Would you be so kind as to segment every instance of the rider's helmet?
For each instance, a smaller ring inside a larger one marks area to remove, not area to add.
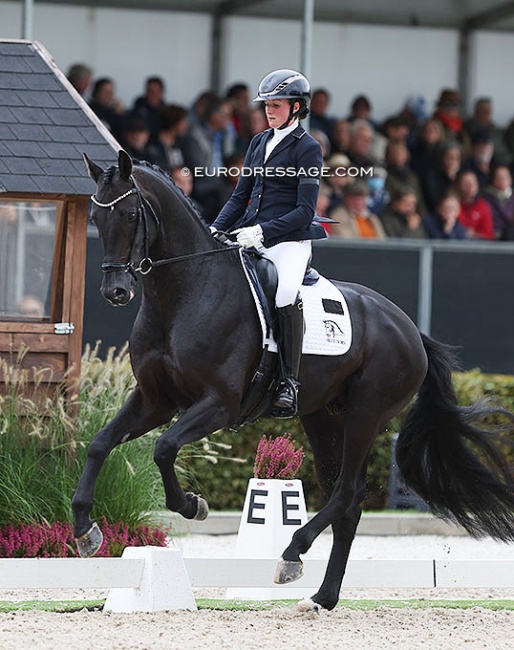
[[[267,74],[263,79],[259,85],[257,96],[254,99],[254,101],[264,101],[274,99],[289,99],[291,104],[290,116],[288,122],[294,117],[301,119],[305,118],[309,113],[309,106],[311,95],[310,84],[304,75],[296,71],[288,69],[280,69]],[[301,105],[298,111],[294,112],[293,108],[295,101]]]

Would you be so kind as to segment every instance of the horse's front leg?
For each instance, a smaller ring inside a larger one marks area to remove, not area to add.
[[[75,523],[75,532],[79,553],[83,557],[93,556],[99,549],[102,542],[102,536],[97,525],[91,521],[90,516],[93,505],[94,490],[97,479],[103,464],[110,452],[119,444],[137,438],[151,430],[169,421],[173,415],[174,410],[170,408],[157,408],[147,402],[137,386],[113,420],[97,433],[89,445],[86,463],[72,501]]]
[[[178,481],[174,467],[175,460],[182,446],[197,441],[213,432],[230,424],[227,412],[220,404],[219,400],[210,394],[206,394],[183,414],[181,418],[159,437],[155,448],[154,459],[161,473],[165,493],[166,507],[170,510],[179,513],[187,519],[206,519],[208,512],[208,507],[206,501],[197,495],[190,493],[184,493]]]

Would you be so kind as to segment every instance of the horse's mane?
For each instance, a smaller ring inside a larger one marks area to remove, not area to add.
[[[166,184],[193,219],[198,221],[205,230],[209,231],[208,225],[198,212],[190,198],[186,196],[179,186],[175,182],[168,173],[159,166],[151,163],[145,160],[134,159],[132,159],[133,164],[136,168],[142,168],[149,172],[157,174]],[[117,165],[112,165],[103,171],[102,178],[104,185],[109,185],[113,183],[115,173],[120,170]]]
[[[178,186],[168,173],[159,166],[155,164],[152,164],[145,160],[132,159],[136,168],[143,168],[148,171],[156,173],[167,185],[171,189],[175,196],[183,205],[191,215],[194,218],[208,231],[208,225],[197,211],[193,203],[189,197],[185,195],[181,188]],[[109,168],[106,173],[110,172],[111,168]]]

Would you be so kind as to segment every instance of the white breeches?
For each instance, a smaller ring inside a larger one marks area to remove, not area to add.
[[[312,245],[310,240],[297,242],[298,241],[283,242],[269,248],[261,249],[261,253],[275,264],[278,274],[278,287],[276,297],[276,306],[280,308],[294,304],[303,281],[312,250]]]

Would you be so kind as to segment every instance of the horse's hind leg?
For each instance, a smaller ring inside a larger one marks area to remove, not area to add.
[[[171,409],[159,409],[149,404],[144,398],[137,386],[113,420],[97,433],[89,445],[86,463],[72,501],[75,521],[75,531],[79,552],[82,557],[94,556],[102,542],[102,536],[96,524],[91,521],[90,515],[93,505],[93,499],[95,484],[103,464],[110,452],[119,444],[136,438],[156,427],[169,421],[174,413]]]
[[[301,577],[302,567],[300,555],[307,552],[318,535],[329,525],[333,525],[333,545],[324,580],[319,590],[311,599],[310,607],[320,606],[330,610],[337,604],[340,589],[352,543],[361,514],[360,503],[365,495],[365,477],[368,454],[378,430],[378,418],[371,408],[363,416],[351,409],[343,416],[333,416],[323,410],[301,419],[313,448],[319,480],[329,499],[327,505],[307,524],[295,533],[291,543],[284,552],[277,568],[276,580],[281,583]]]
[[[316,414],[302,418],[302,422],[309,439],[313,451],[318,479],[325,496],[328,501],[334,490],[342,465],[344,433],[344,416],[331,416],[325,410]],[[327,609],[331,609],[337,602],[342,581],[351,547],[361,515],[360,503],[364,497],[365,487],[365,469],[357,480],[357,503],[342,518],[332,522],[333,538],[333,543],[324,581],[319,590],[312,600]]]

